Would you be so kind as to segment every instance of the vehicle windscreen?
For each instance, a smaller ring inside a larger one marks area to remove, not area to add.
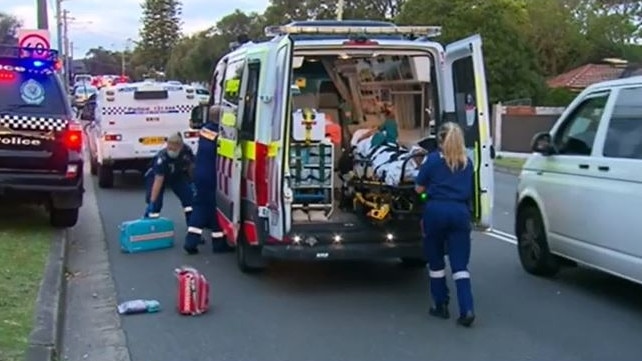
[[[135,91],[134,94],[134,99],[137,100],[151,100],[168,99],[169,95],[167,90],[159,90],[157,91]]]
[[[54,74],[35,74],[24,72],[19,72],[4,69],[0,71],[0,113],[11,114],[44,115],[55,116],[65,115],[67,111],[66,97],[60,84]]]
[[[85,96],[94,94],[98,91],[97,90],[95,87],[87,86],[89,87],[80,86],[76,88],[75,95],[85,95]]]
[[[76,76],[75,78],[75,82],[90,82],[92,80],[91,76]]]
[[[204,89],[197,89],[195,90],[196,94],[201,95],[209,95],[209,91]]]

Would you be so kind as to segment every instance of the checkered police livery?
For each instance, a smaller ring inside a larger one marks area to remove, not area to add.
[[[0,126],[16,130],[48,131],[62,131],[68,126],[68,120],[46,117],[27,116],[17,115],[0,115]]]
[[[158,108],[153,108],[130,106],[118,106],[104,107],[101,112],[102,115],[147,115],[168,114],[191,113],[194,106],[192,105],[173,105],[175,106],[170,106]]]

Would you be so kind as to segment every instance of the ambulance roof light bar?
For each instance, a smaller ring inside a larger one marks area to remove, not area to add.
[[[431,37],[437,37],[441,35],[441,26],[393,26],[387,27],[377,26],[301,26],[285,25],[283,26],[269,26],[265,28],[265,35],[269,37],[273,37],[287,34],[292,35],[383,35],[409,35]]]

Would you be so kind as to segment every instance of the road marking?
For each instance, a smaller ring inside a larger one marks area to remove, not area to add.
[[[499,230],[493,229],[492,230],[484,232],[482,233],[486,235],[502,241],[508,243],[515,245],[517,244],[517,240],[515,236],[511,234]]]

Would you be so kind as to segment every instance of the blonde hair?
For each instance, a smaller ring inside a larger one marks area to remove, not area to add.
[[[457,170],[464,169],[468,163],[468,158],[466,150],[463,132],[461,128],[458,124],[451,122],[446,122],[439,128],[438,137],[442,154],[448,168],[453,172]]]

